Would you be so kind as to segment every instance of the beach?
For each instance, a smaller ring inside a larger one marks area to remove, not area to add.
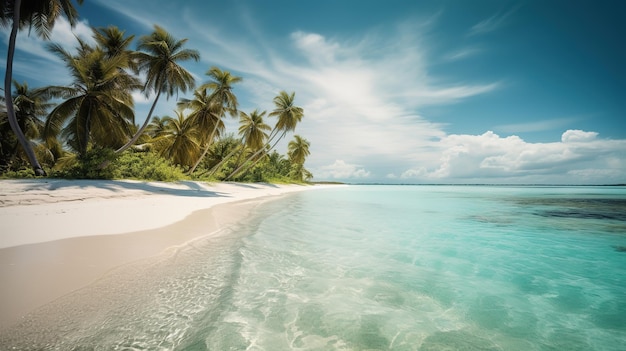
[[[0,331],[22,322],[29,313],[72,292],[94,283],[115,268],[156,256],[170,254],[195,240],[219,233],[241,221],[258,204],[287,193],[312,189],[317,186],[260,184],[220,183],[212,184],[188,181],[172,183],[130,181],[41,179],[37,180],[0,180],[0,294]]]

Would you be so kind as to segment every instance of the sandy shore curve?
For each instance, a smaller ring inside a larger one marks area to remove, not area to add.
[[[128,263],[161,254],[174,247],[183,245],[198,238],[214,234],[236,224],[247,216],[254,207],[277,196],[293,192],[322,188],[326,186],[225,183],[207,183],[187,181],[174,183],[132,181],[39,179],[35,180],[0,180],[0,283],[0,330],[19,323],[30,312],[73,291],[92,283],[112,269]]]

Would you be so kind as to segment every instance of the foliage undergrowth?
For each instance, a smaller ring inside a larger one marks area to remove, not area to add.
[[[206,172],[200,171],[191,176],[187,175],[180,166],[175,166],[154,152],[128,150],[118,155],[110,148],[92,148],[82,157],[72,154],[59,159],[56,166],[48,175],[53,178],[76,179],[132,179],[150,181],[160,181],[171,182],[189,179],[199,181],[219,182],[234,170],[233,165],[228,164],[223,166],[216,174],[209,176]],[[286,171],[262,161],[246,173],[230,180],[239,182],[250,183],[261,182],[277,184],[310,184],[305,181],[299,181],[287,175]],[[34,172],[30,169],[25,168],[15,171],[6,171],[0,174],[0,179],[13,179],[36,178]]]
[[[188,178],[180,167],[171,165],[168,161],[151,152],[145,152],[127,151],[118,156],[112,149],[101,148],[103,149],[93,149],[89,151],[82,157],[74,157],[74,159],[66,163],[62,170],[53,173],[53,177],[75,179],[130,179],[160,181],[176,181]]]
[[[23,179],[36,178],[34,171],[31,169],[19,169],[21,170],[14,171],[12,170],[4,172],[0,174],[0,179]]]

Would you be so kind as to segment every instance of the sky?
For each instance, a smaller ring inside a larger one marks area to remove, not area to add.
[[[73,29],[62,19],[57,22],[51,40],[70,49],[76,46],[75,36],[90,40],[91,28],[114,25],[137,37],[150,33],[156,23],[179,39],[187,38],[186,48],[199,50],[201,61],[183,63],[200,84],[207,81],[206,71],[214,65],[244,79],[234,87],[242,111],[274,110],[273,99],[281,90],[296,93],[296,104],[304,109],[304,118],[294,131],[312,143],[305,167],[313,173],[315,181],[341,181],[353,183],[452,184],[626,184],[626,2],[619,0],[531,0],[523,1],[489,0],[457,1],[370,0],[264,1],[254,0],[224,1],[204,0],[174,1],[156,0],[86,0],[78,9],[81,19]],[[71,82],[63,63],[46,50],[47,43],[24,30],[18,37],[13,78],[32,87]],[[155,115],[173,115],[177,98],[191,97],[191,91],[160,100]],[[136,122],[142,124],[152,101],[138,93],[136,97]],[[228,133],[237,133],[236,118],[227,122]],[[5,53],[9,30],[4,28],[1,49]],[[285,154],[290,135],[277,148]]]

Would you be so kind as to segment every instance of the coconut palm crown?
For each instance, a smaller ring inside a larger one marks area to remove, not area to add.
[[[178,40],[160,26],[155,25],[154,30],[150,35],[142,36],[139,40],[137,58],[140,71],[146,72],[146,80],[144,86],[145,95],[155,91],[156,95],[147,117],[142,126],[128,142],[116,151],[118,154],[134,144],[143,133],[150,122],[152,114],[162,93],[169,97],[180,91],[185,92],[195,86],[195,81],[191,73],[184,69],[178,62],[192,60],[198,61],[200,56],[198,51],[184,48],[187,39]]]

